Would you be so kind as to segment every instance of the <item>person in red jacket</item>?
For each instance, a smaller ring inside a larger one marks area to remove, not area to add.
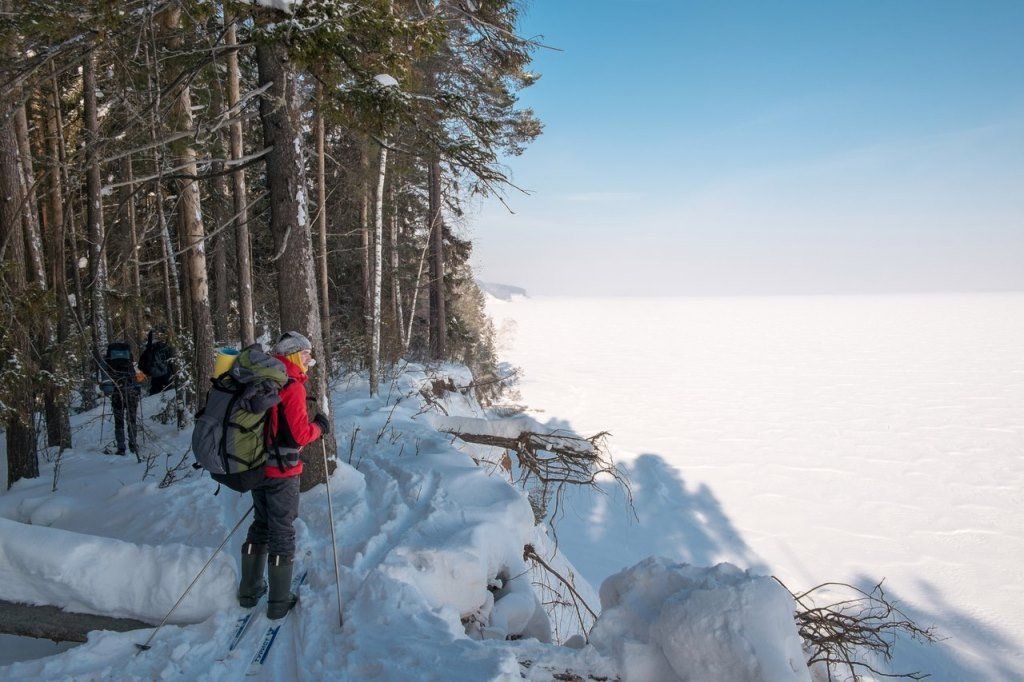
[[[300,478],[303,468],[301,453],[302,447],[315,441],[330,430],[329,421],[320,413],[311,421],[307,411],[305,384],[308,370],[316,363],[312,357],[312,343],[300,333],[293,331],[284,333],[272,350],[272,354],[285,365],[288,377],[287,383],[279,392],[280,402],[268,411],[266,426],[268,457],[261,482],[252,489],[254,518],[242,549],[241,579],[238,592],[239,604],[252,608],[267,589],[263,576],[263,566],[268,564],[269,588],[267,615],[272,619],[282,618],[297,601],[297,596],[290,592],[295,546],[295,532],[293,524],[298,515]]]

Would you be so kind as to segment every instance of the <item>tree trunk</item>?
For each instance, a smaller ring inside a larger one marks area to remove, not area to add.
[[[70,189],[66,145],[63,130],[63,115],[61,109],[60,92],[55,67],[51,61],[52,106],[54,130],[50,133],[52,149],[52,159],[59,164],[59,170],[54,173],[55,181]],[[65,232],[63,219],[60,223],[60,227],[71,246],[72,275],[75,291],[75,306],[68,306],[80,325],[84,326],[86,322],[83,310],[86,303],[80,273],[77,231],[75,227],[75,210],[70,210],[66,212],[67,228]],[[63,213],[63,188],[51,199]],[[63,254],[55,267],[63,269],[65,265]],[[67,294],[66,285],[62,292]],[[61,243],[62,252],[65,243]]]
[[[418,268],[412,292],[409,311],[408,325],[405,336],[405,344],[403,350],[407,352],[411,342],[414,322],[417,309],[418,298],[422,284],[422,275],[425,261],[431,242],[430,233],[428,233],[427,239],[421,252],[418,261]]]
[[[86,642],[90,633],[97,631],[110,631],[123,632],[154,627],[154,624],[123,618],[72,612],[48,605],[29,605],[0,600],[0,633],[60,641]]]
[[[325,124],[322,112],[322,103],[323,93],[321,88],[316,114],[316,124],[315,128],[317,157],[317,219],[319,243],[319,272],[321,316],[325,350],[325,370],[330,374],[332,353],[331,316],[330,309],[327,234],[327,224],[325,162]]]
[[[214,337],[217,342],[226,342],[230,340],[228,286],[228,269],[227,265],[228,235],[227,231],[219,231],[215,237],[213,247],[214,251],[213,268],[214,290],[213,318],[214,324]],[[222,175],[216,175],[213,179],[214,225],[218,227],[229,217],[226,210],[228,198],[227,179]],[[212,166],[212,172],[217,173],[223,170],[223,163],[215,162]]]
[[[245,170],[239,167],[231,175],[233,203],[235,219],[235,241],[239,315],[239,332],[243,347],[253,344],[255,340],[254,311],[252,283],[251,250],[249,234]],[[228,72],[228,108],[236,107],[240,98],[240,74],[237,51],[231,50],[227,52]],[[230,158],[235,161],[243,157],[243,134],[240,113],[235,113],[236,120],[230,124]],[[237,45],[235,18],[230,16],[225,4],[224,12],[227,28],[225,36],[225,45],[231,47]]]
[[[447,353],[447,325],[444,280],[443,221],[441,210],[441,171],[439,161],[435,158],[430,162],[429,183],[430,259],[430,311],[431,359],[443,360]]]
[[[371,341],[370,374],[370,396],[378,395],[379,387],[382,304],[382,260],[383,226],[384,217],[383,210],[388,151],[386,136],[380,150],[374,220],[374,266]]]
[[[212,375],[213,353],[213,333],[210,308],[200,190],[198,182],[190,177],[177,181],[179,216],[188,283],[194,355],[195,407],[200,408]],[[172,92],[173,103],[170,114],[171,132],[192,131],[193,125],[191,90],[186,79],[175,79],[181,81]],[[188,136],[172,142],[175,166],[186,176],[197,176],[196,152]],[[181,7],[173,4],[164,11],[163,26],[169,34],[169,45],[172,50],[179,50],[184,42],[179,32]]]
[[[91,315],[88,311],[81,273],[78,231],[76,227],[76,212],[74,208],[74,194],[68,194],[69,210],[65,213],[67,221],[66,230],[63,234],[61,248],[70,243],[71,268],[74,291],[74,306],[69,301],[68,309],[80,329],[85,328]],[[51,134],[56,143],[56,154],[52,157],[59,165],[59,171],[55,173],[56,180],[70,190],[71,185],[59,84],[55,66],[51,61],[50,68],[50,77],[52,89],[52,105],[54,129]],[[80,406],[82,410],[92,409],[95,405],[95,388],[90,370],[92,363],[92,352],[81,358]],[[63,193],[58,193],[53,199],[63,212]],[[57,267],[64,268],[63,256]],[[65,286],[62,291],[67,298],[68,293]],[[64,230],[64,224],[62,220],[60,229]]]
[[[128,183],[126,187],[127,193],[125,201],[127,214],[128,231],[131,253],[129,261],[131,289],[135,300],[132,317],[133,323],[133,339],[137,341],[142,338],[144,331],[143,313],[144,301],[141,286],[141,277],[139,264],[140,258],[134,179],[134,172],[131,154],[124,159],[124,172]]]
[[[158,234],[160,239],[162,258],[162,272],[164,283],[165,313],[167,317],[167,331],[170,338],[174,338],[182,326],[183,315],[175,251],[171,238],[164,205],[163,164],[159,133],[160,129],[157,112],[162,110],[161,98],[159,62],[153,58],[148,42],[145,47],[147,89],[153,98],[154,104],[151,108],[150,119],[150,137],[153,144],[153,155],[154,173],[158,176],[154,186],[154,209],[156,213]],[[153,28],[153,43],[157,39]]]
[[[46,260],[50,268],[50,282],[57,300],[56,350],[63,349],[68,337],[69,327],[68,313],[69,309],[65,270],[65,221],[60,142],[58,134],[59,118],[57,91],[53,92],[54,97],[44,108],[43,120],[45,132],[44,138],[50,162],[49,174],[48,228],[44,235],[46,247]],[[45,406],[48,446],[63,449],[72,447],[68,402],[64,394],[47,391],[45,397]]]
[[[395,197],[394,183],[391,184],[390,201],[392,208],[389,245],[391,278],[391,299],[392,315],[396,332],[398,336],[399,348],[402,352],[406,347],[406,340],[405,336],[399,273],[398,230],[398,209]]]
[[[15,109],[15,126],[22,176],[22,185],[26,193],[25,207],[22,213],[29,267],[29,277],[33,284],[46,290],[46,278],[36,190],[33,158],[29,137],[29,130],[26,107],[24,103]],[[21,96],[20,87],[16,92]]]
[[[48,278],[46,272],[43,230],[35,186],[34,155],[30,141],[26,106],[22,104],[16,111],[15,126],[22,171],[22,185],[26,191],[25,203],[22,212],[26,238],[26,246],[34,286],[43,291],[48,290]],[[59,350],[54,321],[47,312],[41,320],[33,342],[43,371],[34,390],[42,394],[47,434],[47,442],[49,446],[63,447],[69,436],[68,416],[66,404],[59,400],[59,387],[54,380],[55,354]]]
[[[281,327],[283,331],[295,330],[307,336],[313,344],[313,354],[320,360],[325,358],[308,213],[299,102],[285,47],[280,44],[259,43],[256,52],[260,86],[269,85],[269,89],[259,103],[265,146],[271,148],[267,158],[266,169],[271,211],[270,220],[275,249]],[[330,410],[326,372],[319,366],[311,370],[307,390],[318,411],[328,416]],[[306,490],[325,481],[328,473],[325,469],[323,458],[310,454],[302,475],[301,489]],[[336,449],[334,438],[326,434],[324,441],[332,458]],[[317,445],[313,444],[306,451],[315,452]]]
[[[163,260],[164,294],[169,336],[173,337],[182,324],[182,306],[174,246],[172,242],[164,205],[163,185],[158,181],[155,190],[154,202],[157,216],[157,222]],[[163,163],[158,156],[157,163]]]
[[[19,298],[26,288],[24,228],[22,214],[28,208],[24,201],[25,188],[22,183],[23,169],[20,164],[15,117],[10,116],[0,120],[0,246],[6,260],[3,275],[11,299],[10,344],[14,356],[5,358],[5,362],[17,362],[20,366],[17,374],[10,383],[10,396],[6,398],[9,414],[5,425],[8,486],[23,478],[33,478],[39,475],[35,433],[32,418],[32,390],[30,379],[34,373],[31,363],[31,353],[26,321],[19,319]],[[0,102],[4,107],[11,102]]]
[[[362,247],[362,294],[363,312],[366,341],[372,336],[372,261],[370,256],[372,245],[372,241],[369,218],[369,163],[367,142],[361,141],[359,188],[360,194],[360,228]]]
[[[92,317],[94,362],[97,368],[102,368],[101,361],[108,343],[108,335],[106,301],[107,285],[107,270],[101,189],[101,178],[100,157],[98,152],[99,132],[96,90],[96,50],[94,46],[86,56],[83,72],[85,140],[85,154],[87,170],[87,231],[90,253],[90,274],[92,289]]]
[[[214,228],[218,232],[213,238],[214,259],[213,264],[214,297],[213,310],[214,338],[219,342],[226,342],[230,339],[227,254],[229,233],[223,227],[230,219],[230,205],[228,185],[226,176],[222,174],[225,164],[217,159],[212,165],[212,211]],[[215,159],[223,158],[225,152],[220,131],[216,131],[212,152]],[[214,111],[222,114],[223,100],[220,94],[220,86],[215,82],[212,87]]]

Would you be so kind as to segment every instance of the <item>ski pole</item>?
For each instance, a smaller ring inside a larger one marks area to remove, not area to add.
[[[321,436],[321,441],[325,472],[329,512],[329,517],[332,539],[332,546],[336,579],[336,586],[339,611],[339,625],[343,627],[343,612],[342,597],[340,583],[340,570],[338,561],[337,546],[335,531],[332,500],[330,489],[330,473],[328,469],[328,462],[326,450],[326,445],[324,440]]]
[[[230,538],[255,508],[251,505],[220,544],[181,596],[155,628],[145,643],[134,645],[139,649],[138,654],[151,648],[150,644],[158,632],[167,621],[170,616],[182,602]]]
[[[104,450],[104,454],[106,454],[106,447],[108,447],[104,444],[103,435],[104,431],[105,417],[106,395],[104,394],[101,401],[101,429],[100,433],[99,442]]]

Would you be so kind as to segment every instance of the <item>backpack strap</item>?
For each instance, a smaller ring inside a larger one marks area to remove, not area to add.
[[[279,437],[275,438],[271,436],[268,428],[267,437],[267,441],[270,448],[274,454],[279,469],[282,473],[288,470],[284,463],[284,458],[280,451]],[[284,414],[282,408],[280,410],[281,402],[271,408],[277,410],[277,434],[280,435],[281,423],[284,418]],[[283,391],[294,382],[294,379],[289,378],[279,392]],[[269,420],[267,420],[267,425],[269,428]],[[288,422],[284,422],[286,427]]]
[[[232,394],[226,407],[222,423],[222,433],[220,441],[220,454],[222,458],[225,472],[230,472],[229,459],[245,464],[245,461],[227,452],[227,444],[229,429],[231,427],[239,428],[237,424],[231,421],[231,415],[237,402],[241,397],[246,386],[241,385],[234,389],[230,389],[222,377],[217,377],[211,381],[217,389],[226,391]]]

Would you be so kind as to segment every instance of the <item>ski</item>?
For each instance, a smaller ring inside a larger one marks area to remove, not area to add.
[[[256,605],[237,618],[235,630],[226,653],[220,660],[224,660],[237,648],[252,624],[257,618],[257,611],[261,605],[265,602],[266,594],[260,596],[260,598]]]
[[[293,607],[284,617],[272,622],[266,629],[246,672],[246,676],[251,676],[259,674],[282,627],[295,607]],[[292,578],[290,590],[297,595],[301,586],[307,577],[308,569],[304,569]]]

